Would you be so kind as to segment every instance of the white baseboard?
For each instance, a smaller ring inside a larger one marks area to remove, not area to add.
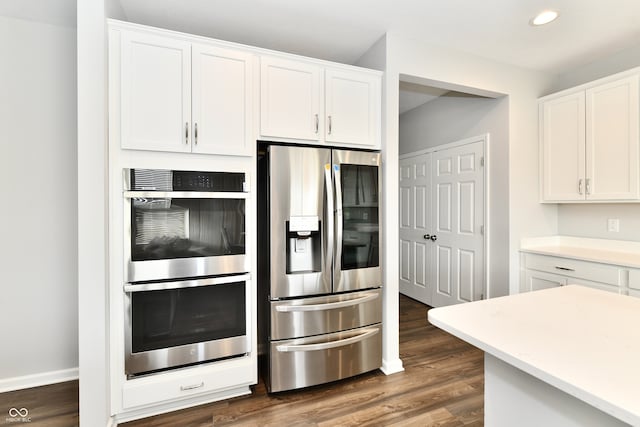
[[[383,360],[383,364],[380,369],[385,375],[389,375],[404,371],[403,362],[398,358],[393,360]]]
[[[71,369],[53,371],[11,378],[0,379],[0,393],[18,390],[46,385],[79,379],[79,373],[78,368],[73,368]]]

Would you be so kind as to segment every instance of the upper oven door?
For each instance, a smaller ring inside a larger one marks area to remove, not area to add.
[[[245,225],[246,193],[229,191],[175,191],[139,190],[125,190],[125,242],[127,281],[135,282],[248,272],[245,240]]]

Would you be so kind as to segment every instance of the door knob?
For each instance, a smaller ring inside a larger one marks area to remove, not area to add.
[[[428,238],[431,238],[429,239],[435,242],[437,239],[437,235],[432,235]]]
[[[426,240],[427,240],[431,239],[431,235],[427,234],[426,234],[422,237]]]

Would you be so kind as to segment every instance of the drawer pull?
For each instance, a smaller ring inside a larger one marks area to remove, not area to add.
[[[358,298],[335,302],[318,304],[300,305],[278,305],[275,309],[279,312],[294,312],[321,311],[354,306],[378,298],[379,294],[375,293],[376,294],[369,294]]]
[[[204,382],[203,381],[198,384],[196,384],[185,386],[181,386],[180,389],[182,391],[186,391],[200,388],[204,386]]]
[[[312,344],[287,345],[285,344],[276,346],[277,352],[296,352],[300,351],[304,352],[309,351],[327,350],[332,348],[341,347],[362,341],[378,333],[380,329],[370,329],[361,334],[348,338],[324,343]]]
[[[572,272],[576,270],[570,268],[564,267],[555,266],[555,269],[566,271],[570,271]]]

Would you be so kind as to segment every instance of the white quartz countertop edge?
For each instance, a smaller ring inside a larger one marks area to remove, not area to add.
[[[441,316],[441,312],[451,307],[429,309],[428,318],[430,323],[486,352],[499,359],[569,394],[614,417],[632,425],[640,425],[640,412],[630,410],[606,399],[597,394],[584,389],[531,363],[529,363],[520,356],[511,351],[506,351],[493,345],[485,340],[476,337],[462,328],[454,326]],[[490,300],[486,300],[468,304],[485,303],[509,297],[503,297]],[[575,287],[583,288],[576,285],[562,287],[565,289]],[[603,292],[590,289],[588,291]],[[612,363],[616,363],[615,359]]]
[[[569,258],[592,262],[602,263],[634,268],[640,268],[640,242],[600,239],[580,238],[568,236],[547,236],[549,237],[527,238],[522,240],[520,250],[523,252]]]

